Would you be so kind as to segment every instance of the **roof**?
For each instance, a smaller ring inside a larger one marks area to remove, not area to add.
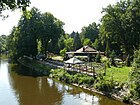
[[[66,52],[66,54],[96,54],[101,53],[99,54],[104,54],[104,52],[97,51],[97,50],[92,48],[92,47],[87,46],[83,46],[83,47],[75,51],[70,52]]]
[[[98,51],[88,46],[83,46],[83,47],[75,51],[78,52],[96,52]]]
[[[70,60],[64,61],[64,63],[71,64],[79,64],[84,63],[84,62],[74,57],[72,58],[68,59]]]

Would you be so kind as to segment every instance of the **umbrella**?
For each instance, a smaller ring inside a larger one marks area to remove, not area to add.
[[[64,61],[64,63],[69,64],[80,64],[84,63],[84,62],[74,57],[72,58],[68,59],[70,60]]]

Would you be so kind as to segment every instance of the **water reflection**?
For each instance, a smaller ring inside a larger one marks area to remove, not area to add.
[[[83,89],[67,85],[61,82],[55,81],[46,77],[38,77],[36,78],[28,76],[22,76],[17,74],[9,69],[9,74],[8,71],[8,63],[2,61],[0,65],[0,105],[125,105],[124,103],[114,100],[112,100],[108,98],[91,92]],[[7,100],[8,98],[8,102]]]
[[[12,89],[10,84],[9,83],[9,79],[8,81],[9,76],[8,71],[8,65],[7,61],[1,61],[0,59],[0,105],[18,105],[18,102],[13,89]]]
[[[59,92],[54,82],[52,86],[50,86],[47,80],[47,78],[40,78],[26,77],[22,76],[20,77],[17,75],[13,73],[11,73],[10,80],[11,78],[10,82],[13,87],[16,91],[16,95],[20,98],[18,99],[20,104],[21,105],[48,105],[49,102],[49,105],[55,105],[53,104],[61,105],[62,95],[64,93]]]

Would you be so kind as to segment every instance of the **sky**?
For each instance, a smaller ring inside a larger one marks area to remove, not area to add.
[[[30,8],[29,9],[33,7],[37,7],[42,13],[47,12],[49,12],[53,14],[54,16],[55,17],[59,19],[65,23],[64,28],[65,32],[70,34],[73,31],[78,32],[76,31],[81,32],[82,27],[87,26],[90,24],[94,22],[99,23],[100,20],[102,16],[101,12],[103,7],[104,8],[108,6],[107,5],[111,4],[115,4],[118,0],[31,0]],[[5,35],[9,35],[13,27],[17,25],[19,20],[21,16],[21,12],[18,10],[17,10],[13,12],[9,11],[5,11],[2,13],[10,15],[9,16],[9,17],[4,20],[0,17],[0,35],[4,34]]]

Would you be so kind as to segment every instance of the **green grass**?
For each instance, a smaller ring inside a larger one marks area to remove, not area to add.
[[[54,60],[56,60],[63,61],[63,57],[61,56],[55,56],[51,58]]]
[[[119,68],[115,67],[107,68],[106,72],[106,76],[105,77],[104,76],[105,80],[110,80],[112,77],[114,81],[116,81],[124,83],[128,81],[129,79],[129,74],[131,70],[131,67],[127,67],[126,66]]]

